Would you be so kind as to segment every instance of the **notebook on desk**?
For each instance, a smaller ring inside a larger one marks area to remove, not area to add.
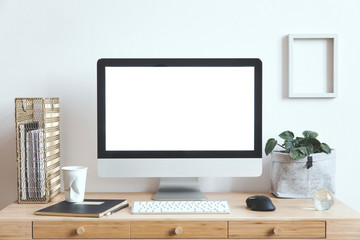
[[[100,218],[106,214],[111,213],[110,214],[128,206],[129,206],[127,200],[123,199],[114,200],[98,199],[86,199],[82,202],[74,203],[64,201],[40,210],[36,211],[34,215],[42,215],[63,216],[86,217],[91,217]]]

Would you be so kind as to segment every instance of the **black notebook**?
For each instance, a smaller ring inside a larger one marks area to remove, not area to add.
[[[82,202],[72,203],[64,201],[43,209],[39,210],[34,213],[37,215],[46,215],[65,216],[88,217],[94,217],[99,218],[103,216],[108,213],[110,214],[128,206],[129,206],[127,200],[123,199],[116,200],[94,199],[86,199]]]

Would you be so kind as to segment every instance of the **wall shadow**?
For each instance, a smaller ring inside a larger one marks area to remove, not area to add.
[[[288,47],[288,36],[284,36],[282,39],[282,45],[281,49],[282,51],[281,55],[282,69],[282,77],[281,75],[282,81],[282,97],[283,99],[287,99],[288,97],[288,78],[289,70],[288,72],[289,65],[289,61],[288,52],[289,54]]]
[[[0,171],[0,189],[1,193],[0,196],[0,209],[5,207],[12,202],[16,200],[17,192],[17,176],[16,153],[16,145],[15,130],[13,126],[12,129],[9,125],[1,126],[0,145],[0,162],[1,166]],[[9,121],[10,116],[3,116],[0,118],[0,122],[5,123]],[[15,121],[14,120],[12,115],[11,122]]]
[[[262,162],[262,172],[261,176],[257,177],[235,178],[232,179],[231,190],[231,192],[270,192],[271,190],[270,173],[270,157],[263,157]]]

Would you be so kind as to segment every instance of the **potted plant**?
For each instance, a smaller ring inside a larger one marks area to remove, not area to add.
[[[316,191],[322,188],[326,188],[334,193],[335,189],[334,177],[335,173],[335,151],[330,148],[326,143],[322,143],[317,139],[318,133],[308,130],[303,132],[301,137],[297,137],[290,131],[285,131],[278,135],[284,141],[280,145],[276,139],[270,137],[265,146],[265,152],[268,156],[271,152],[271,187],[272,191],[277,197],[294,198],[311,198]],[[280,150],[274,150],[276,146],[280,147]]]

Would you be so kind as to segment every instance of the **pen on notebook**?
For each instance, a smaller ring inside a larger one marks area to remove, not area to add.
[[[118,211],[129,206],[129,204],[124,204],[126,205],[120,206],[120,207],[108,212],[108,213],[105,214],[108,216],[109,216]]]

